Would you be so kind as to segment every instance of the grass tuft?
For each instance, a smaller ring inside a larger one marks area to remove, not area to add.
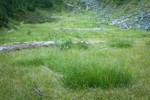
[[[28,66],[37,66],[45,64],[44,63],[44,59],[42,57],[32,56],[31,57],[27,56],[27,57],[16,59],[14,63],[17,65]]]
[[[65,86],[67,86],[71,88],[77,89],[89,87],[92,88],[100,87],[103,88],[107,89],[105,88],[110,88],[123,87],[129,85],[132,79],[132,75],[130,74],[128,70],[122,68],[114,67],[97,67],[86,66],[82,67],[70,67],[66,73],[64,77],[64,80],[63,80],[65,84]]]
[[[150,47],[150,41],[147,41],[146,44],[147,45]]]
[[[57,36],[57,34],[53,33],[48,33],[48,35],[50,40],[55,40]]]
[[[71,49],[73,47],[73,43],[71,39],[70,39],[68,40],[67,40],[63,43],[59,45],[60,49],[65,50],[67,49]]]
[[[86,42],[82,41],[80,42],[79,42],[75,45],[80,49],[88,49],[89,47],[89,46]]]
[[[119,39],[120,40],[115,39],[117,40],[112,40],[109,44],[109,46],[114,47],[120,48],[124,48],[131,47],[133,43],[132,41],[124,39],[123,40]]]

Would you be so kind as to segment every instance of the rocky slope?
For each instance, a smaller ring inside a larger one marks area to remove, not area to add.
[[[149,4],[148,0],[132,0],[128,2],[122,2],[122,4],[117,4],[114,2],[108,2],[114,0],[105,0],[105,3],[104,0],[77,0],[80,2],[84,3],[86,6],[86,10],[95,10],[97,14],[94,18],[98,19],[97,25],[98,24],[106,23],[110,25],[116,25],[123,29],[139,29],[146,30],[150,31],[150,2]],[[128,1],[126,0],[121,0],[124,1]]]
[[[141,11],[143,12],[127,15],[129,16],[122,16],[118,19],[116,19],[109,23],[109,25],[117,25],[121,28],[125,29],[132,28],[142,29],[145,30],[150,31],[150,11]]]

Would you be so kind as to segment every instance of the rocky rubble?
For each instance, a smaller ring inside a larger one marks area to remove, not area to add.
[[[97,14],[96,16],[92,16],[92,18],[100,20],[96,23],[99,24],[108,23],[110,25],[116,25],[123,29],[140,29],[150,31],[150,11],[149,9],[145,10],[144,11],[145,7],[145,3],[141,3],[141,5],[136,7],[137,8],[131,9],[134,11],[132,11],[133,13],[132,14],[128,14],[124,13],[120,14],[119,16],[114,14],[113,12],[115,11],[115,6],[114,6],[110,4],[100,4],[102,3],[97,1],[99,0],[76,0],[81,2],[86,4],[85,5],[89,8],[86,9],[91,9],[95,10]],[[118,13],[120,13],[119,11]],[[131,5],[132,7],[132,4]]]
[[[141,29],[145,30],[150,31],[150,11],[144,11],[146,12],[142,12],[135,15],[124,16],[120,17],[122,18],[116,19],[108,24],[111,25],[116,25],[120,27],[121,28],[126,29],[130,28],[131,30],[132,28]]]

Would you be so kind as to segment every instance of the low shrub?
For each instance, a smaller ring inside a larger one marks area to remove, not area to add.
[[[86,49],[90,48],[89,47],[89,45],[85,42],[80,41],[82,42],[73,43],[70,39],[68,40],[67,40],[61,44],[59,46],[61,50],[65,50],[73,48]]]
[[[125,86],[129,85],[129,82],[130,84],[132,78],[131,75],[128,70],[124,69],[125,68],[111,67],[96,67],[86,66],[82,67],[70,67],[66,72],[64,76],[63,81],[66,87],[67,86],[75,89],[80,88],[78,89],[88,87],[93,88],[97,87],[106,88],[113,88]]]

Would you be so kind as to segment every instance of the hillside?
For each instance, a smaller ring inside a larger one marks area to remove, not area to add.
[[[83,3],[84,3],[84,9],[89,10],[94,10],[96,11],[96,15],[95,18],[99,20],[98,21],[99,24],[104,23],[108,23],[110,25],[116,25],[123,29],[135,29],[135,28],[139,29],[150,30],[150,5],[149,0],[98,0],[100,1],[94,0],[77,0],[79,1]]]
[[[25,2],[21,2],[18,0],[7,2],[3,0],[2,1],[0,4],[0,16],[1,14],[0,21],[0,26],[4,26],[7,27],[11,26],[9,23],[15,24],[13,20],[22,22],[23,21],[31,23],[34,23],[51,22],[50,16],[45,16],[42,12],[42,14],[37,11],[37,9],[51,9],[51,11],[59,13],[59,12],[64,11],[67,9],[65,8],[69,9],[70,12],[76,10],[77,8],[83,11],[84,12],[91,10],[96,11],[96,15],[95,18],[97,18],[99,24],[100,23],[107,23],[110,25],[116,25],[123,29],[132,28],[136,28],[140,29],[149,30],[150,26],[150,5],[149,0],[63,0],[55,0],[53,1],[45,0],[42,2],[41,2],[37,0],[31,2],[27,1]],[[12,2],[12,6],[8,4]],[[32,18],[31,16],[33,16],[33,20]]]

